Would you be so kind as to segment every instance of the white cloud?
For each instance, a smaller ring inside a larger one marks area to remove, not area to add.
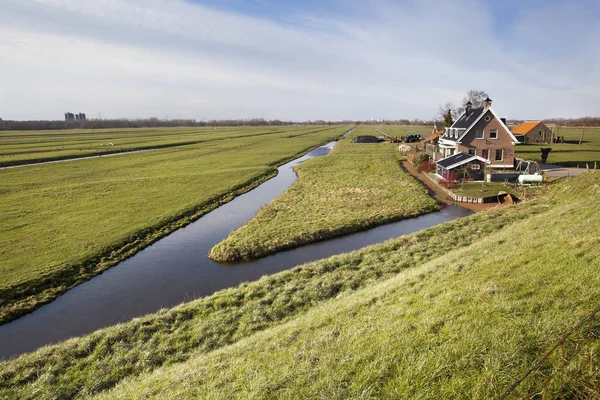
[[[504,38],[495,37],[493,16],[483,4],[475,1],[398,2],[379,0],[353,4],[363,15],[290,15],[282,22],[224,12],[179,0],[0,0],[0,75],[3,79],[0,106],[5,119],[34,119],[59,118],[65,111],[86,112],[93,117],[100,112],[109,117],[143,117],[236,118],[257,117],[290,119],[401,118],[431,118],[438,105],[447,100],[459,101],[466,90],[483,87],[496,101],[496,110],[512,118],[537,118],[553,116],[578,116],[597,113],[600,57],[594,44],[600,37],[600,32],[593,23],[582,38],[579,29],[544,36],[523,21],[545,20],[562,11],[554,6],[524,14]],[[590,22],[583,9],[568,7],[569,19]],[[560,57],[551,46],[554,41],[559,52],[568,47],[569,57]],[[570,39],[577,39],[576,45],[568,46]]]

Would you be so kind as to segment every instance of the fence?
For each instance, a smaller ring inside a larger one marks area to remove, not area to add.
[[[511,386],[498,400],[517,398],[532,399],[600,399],[600,306],[576,325],[566,334],[520,379]]]

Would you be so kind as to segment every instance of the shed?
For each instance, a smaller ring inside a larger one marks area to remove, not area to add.
[[[450,179],[452,172],[456,172],[455,179],[463,179],[463,175],[468,175],[464,178],[467,180],[484,180],[484,170],[488,162],[488,161],[481,157],[476,155],[460,152],[436,162],[436,171],[437,175],[445,179]]]

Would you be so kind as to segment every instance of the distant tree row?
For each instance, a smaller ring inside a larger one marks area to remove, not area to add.
[[[578,127],[587,126],[600,127],[600,117],[585,117],[581,118],[556,118],[544,119],[543,122],[547,125],[553,124],[560,126],[567,126]]]
[[[360,121],[351,120],[339,121],[328,121],[320,120],[301,122],[274,120],[268,120],[260,118],[255,119],[198,121],[189,119],[163,120],[155,118],[147,119],[98,119],[63,121],[42,120],[38,121],[24,121],[0,120],[0,130],[50,130],[73,129],[95,129],[173,127],[224,127],[247,126],[275,126],[298,125],[416,125],[433,125],[433,121],[413,120],[404,119],[396,120]]]

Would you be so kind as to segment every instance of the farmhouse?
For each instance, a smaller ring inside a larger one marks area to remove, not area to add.
[[[471,102],[467,103],[463,113],[451,127],[447,128],[439,140],[437,151],[441,158],[437,162],[440,171],[447,174],[452,170],[459,168],[465,163],[482,160],[493,169],[513,169],[515,161],[514,146],[518,141],[506,125],[504,120],[500,118],[492,108],[492,99],[486,98],[483,107],[473,108]],[[468,156],[476,156],[476,158],[463,156],[454,159],[446,160],[447,158],[459,155],[464,154]]]
[[[530,122],[526,122],[513,128],[512,132],[515,137],[522,143],[552,143],[552,132],[543,122],[539,121],[532,121]]]

